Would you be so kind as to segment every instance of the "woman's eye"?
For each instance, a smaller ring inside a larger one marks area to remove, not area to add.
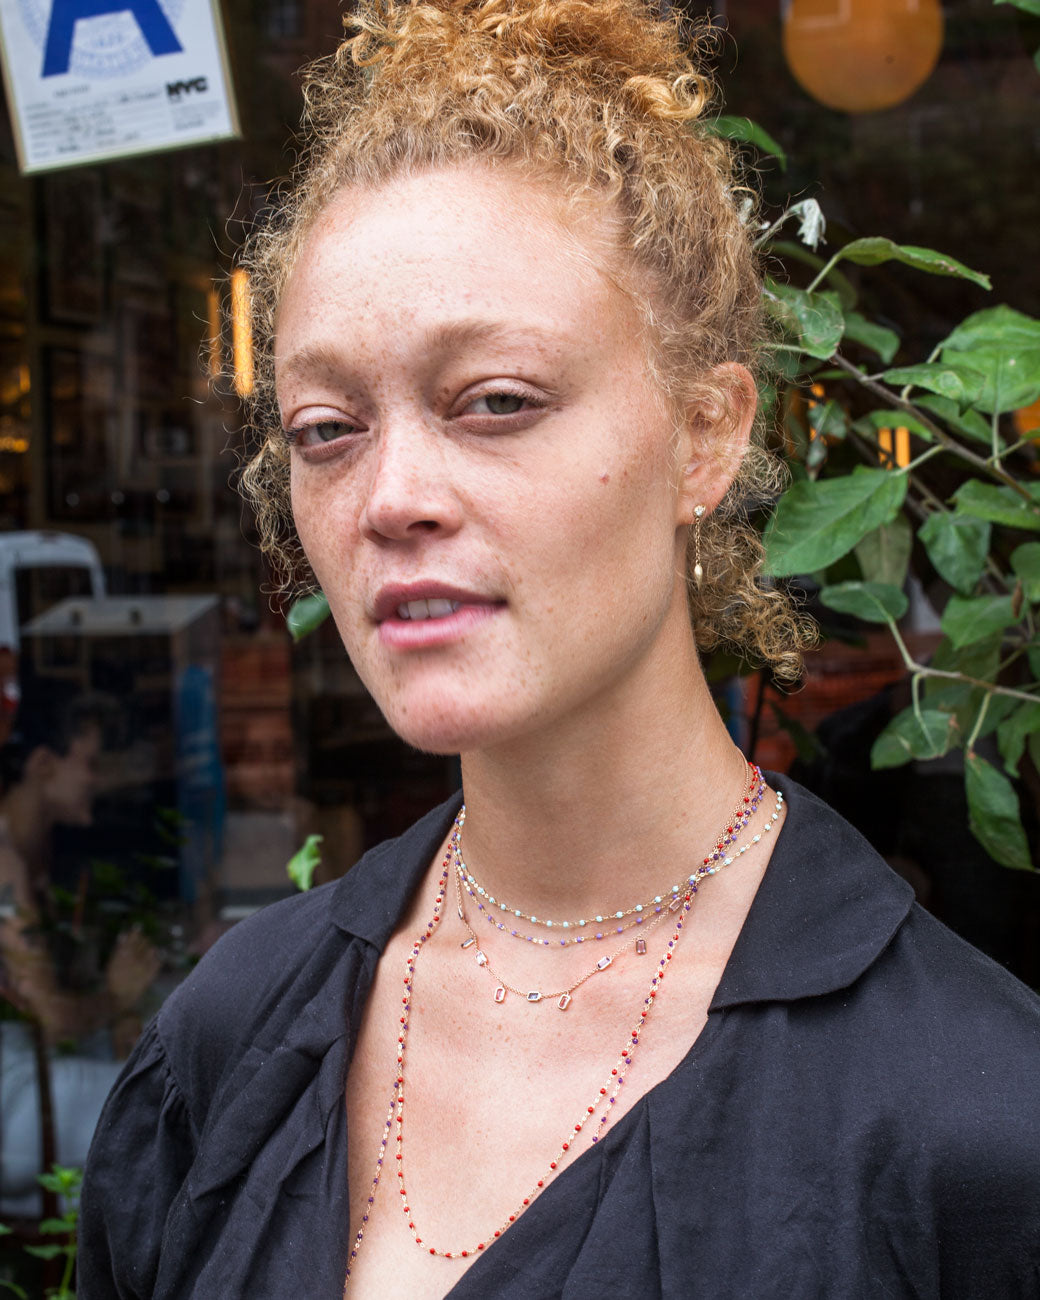
[[[356,426],[344,421],[328,420],[288,429],[286,435],[291,443],[302,446],[311,446],[331,442],[356,431]]]
[[[501,416],[514,414],[523,409],[528,399],[519,394],[507,392],[492,392],[477,398],[469,409],[477,414],[488,414]],[[483,403],[484,410],[479,409]]]

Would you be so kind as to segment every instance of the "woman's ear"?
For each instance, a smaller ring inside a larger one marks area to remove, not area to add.
[[[710,513],[723,497],[738,473],[748,447],[757,409],[757,390],[751,372],[738,362],[727,362],[715,367],[705,378],[704,395],[690,410],[681,435],[681,470],[678,488],[678,523],[693,524],[698,505]]]

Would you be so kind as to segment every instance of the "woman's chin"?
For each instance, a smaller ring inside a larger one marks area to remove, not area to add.
[[[427,700],[415,707],[400,704],[383,712],[387,722],[399,737],[415,749],[435,755],[451,755],[490,748],[509,739],[517,728],[508,726],[500,711],[470,707],[436,708]]]

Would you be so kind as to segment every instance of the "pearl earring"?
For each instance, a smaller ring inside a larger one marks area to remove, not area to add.
[[[696,585],[700,587],[703,580],[703,570],[700,558],[701,526],[705,508],[702,504],[694,508],[695,521],[694,540],[694,556],[693,577]]]

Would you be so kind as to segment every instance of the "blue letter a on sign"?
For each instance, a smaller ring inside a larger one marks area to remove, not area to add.
[[[98,16],[129,12],[133,15],[150,49],[153,56],[180,52],[182,47],[165,14],[156,0],[54,0],[47,35],[42,77],[66,74],[69,68],[75,25],[78,20]]]

